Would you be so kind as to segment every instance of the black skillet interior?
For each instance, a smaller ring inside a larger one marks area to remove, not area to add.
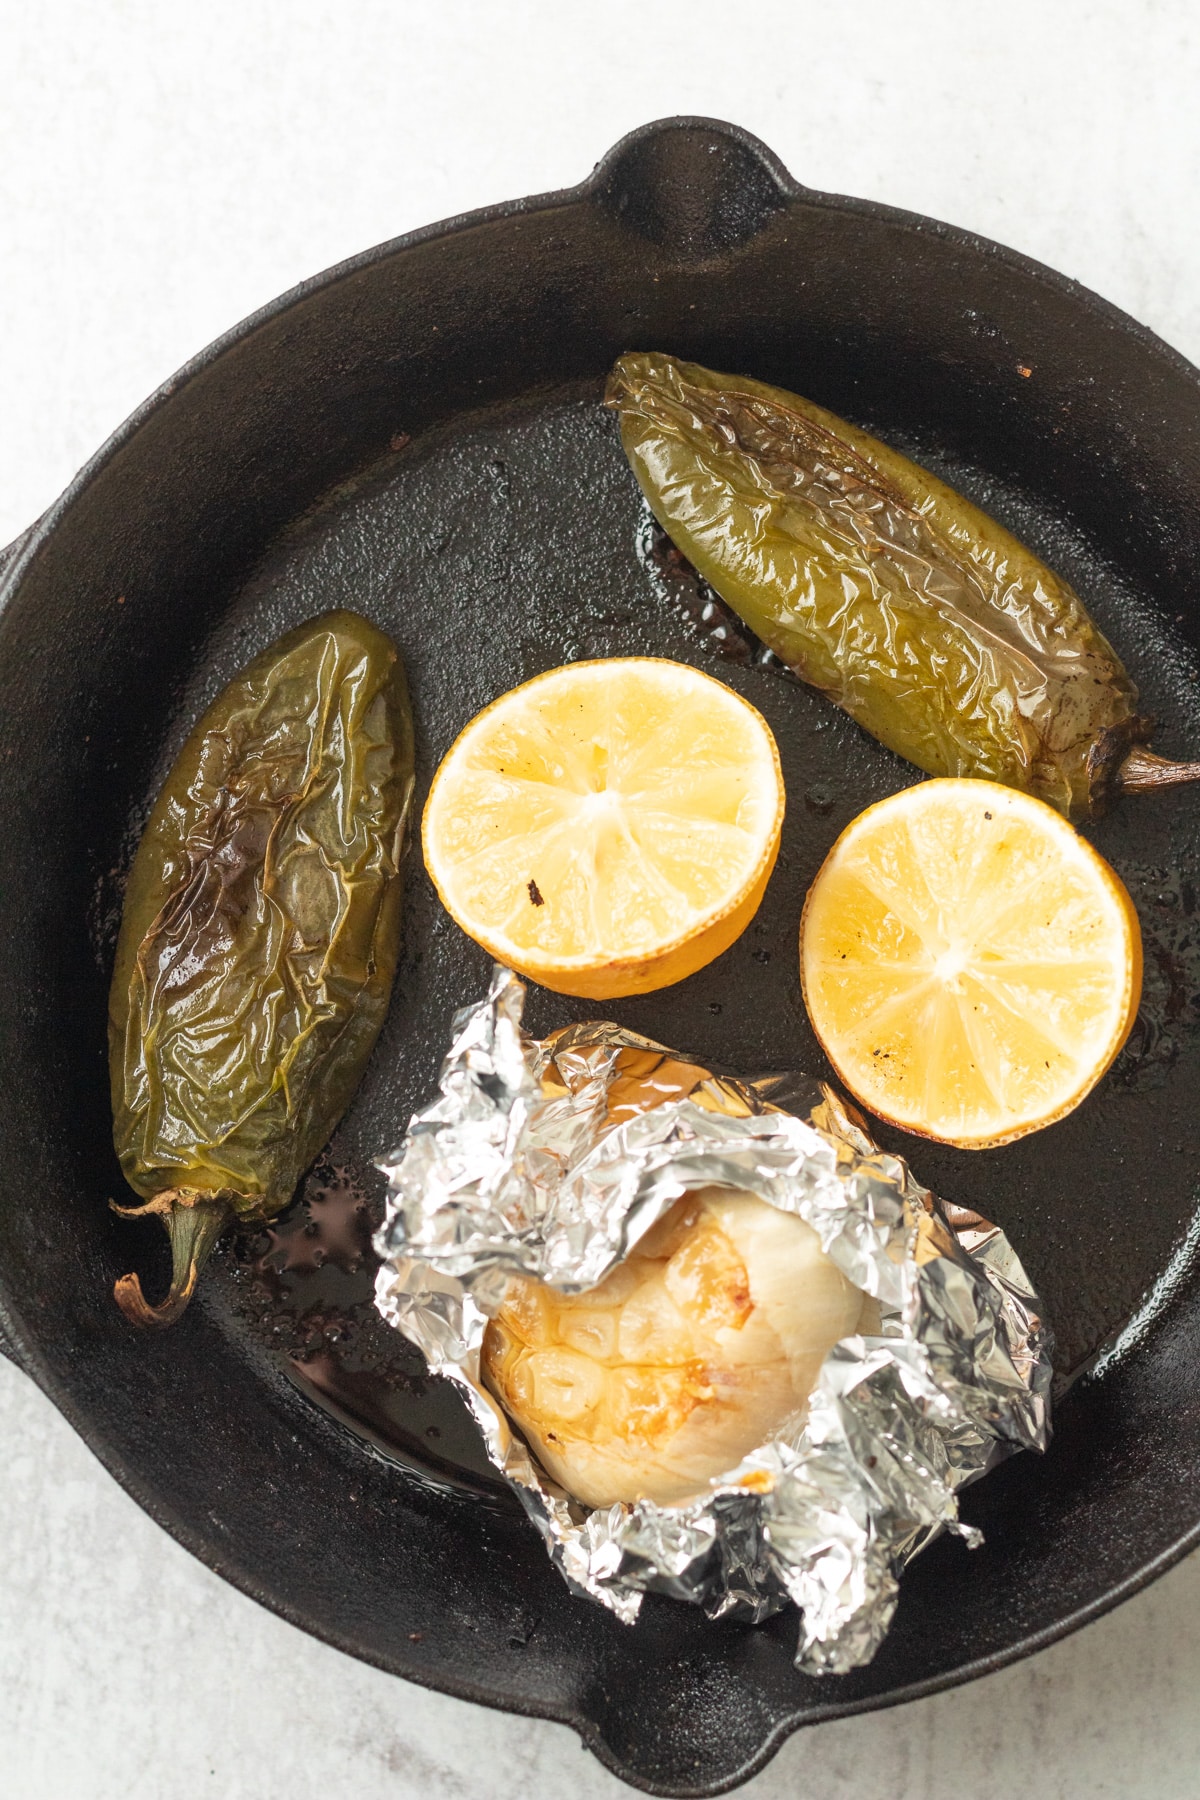
[[[1112,1074],[1069,1121],[1009,1149],[970,1157],[894,1136],[923,1179],[1007,1227],[1049,1304],[1064,1373],[1080,1369],[1135,1316],[1145,1318],[1064,1400],[1051,1455],[1011,1462],[966,1498],[987,1546],[940,1542],[908,1573],[894,1630],[870,1669],[818,1682],[793,1671],[794,1618],[742,1629],[657,1600],[631,1630],[568,1593],[483,1461],[457,1406],[371,1317],[364,1232],[379,1195],[369,1165],[430,1091],[454,1009],[483,989],[487,961],[443,915],[415,855],[410,861],[403,964],[388,1026],[351,1114],[279,1231],[223,1250],[184,1322],[162,1336],[139,1336],[115,1312],[110,1284],[126,1266],[162,1269],[157,1240],[107,1213],[122,1184],[110,1149],[104,1046],[105,990],[124,872],[156,786],[198,710],[249,655],[284,628],[332,605],[357,607],[394,635],[409,665],[424,781],[464,721],[503,688],[573,657],[650,652],[716,671],[764,711],[780,742],[790,798],[782,855],[758,921],[718,963],[676,988],[610,1008],[625,1023],[728,1066],[823,1068],[799,999],[794,936],[805,885],[848,818],[914,775],[806,689],[717,648],[686,578],[638,560],[639,500],[599,394],[607,366],[623,348],[657,347],[788,385],[879,431],[987,506],[1076,582],[1140,683],[1166,753],[1200,751],[1200,661],[1192,578],[1200,562],[1200,409],[1195,371],[1096,298],[1018,257],[934,223],[798,189],[756,141],[725,125],[677,119],[634,133],[579,190],[473,216],[372,252],[267,309],[159,391],[40,524],[11,565],[0,635],[0,922],[9,978],[0,1038],[0,1313],[15,1354],[135,1497],[200,1558],[299,1625],[399,1674],[485,1702],[567,1720],[624,1779],[663,1794],[711,1794],[746,1777],[796,1724],[881,1704],[978,1673],[1048,1641],[1147,1579],[1196,1541],[1200,1308],[1187,1253],[1199,1148],[1200,792],[1131,801],[1093,834],[1138,899],[1147,952],[1143,1016]],[[527,1016],[539,1030],[589,1010],[535,989]]]

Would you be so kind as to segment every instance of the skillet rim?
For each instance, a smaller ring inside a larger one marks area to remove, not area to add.
[[[713,134],[734,146],[771,179],[786,209],[794,205],[850,214],[920,236],[938,238],[974,257],[985,257],[1043,285],[1155,359],[1177,381],[1181,378],[1200,395],[1200,370],[1149,328],[1079,282],[1031,257],[960,227],[882,203],[814,190],[798,182],[757,136],[731,123],[698,115],[680,115],[649,122],[620,138],[581,183],[449,216],[370,247],[298,283],[222,333],[157,387],[108,437],[41,517],[0,553],[0,660],[5,654],[9,606],[30,567],[71,509],[118,455],[162,408],[231,350],[317,293],[411,249],[490,223],[578,205],[604,206],[625,162],[643,145],[684,131]],[[862,1698],[809,1707],[772,1725],[757,1750],[737,1771],[714,1782],[665,1787],[638,1774],[637,1785],[650,1793],[707,1795],[726,1792],[754,1776],[799,1727],[904,1703],[978,1678],[1038,1652],[1101,1616],[1149,1585],[1200,1544],[1200,1514],[1191,1528],[1093,1600],[1012,1644],[930,1677]],[[53,1376],[8,1292],[0,1270],[0,1349],[35,1383],[139,1507],[197,1559],[259,1604],[330,1646],[395,1675],[395,1663],[306,1618],[287,1600],[267,1592],[252,1571],[223,1554],[218,1544],[145,1489],[140,1473],[91,1433],[64,1384]],[[404,1669],[403,1679],[502,1711],[568,1724],[611,1773],[628,1782],[631,1771],[604,1739],[599,1723],[564,1699],[557,1708],[529,1697],[519,1702],[499,1699],[453,1671]]]

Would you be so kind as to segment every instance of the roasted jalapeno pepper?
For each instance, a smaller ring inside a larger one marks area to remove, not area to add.
[[[174,1272],[164,1302],[148,1305],[136,1274],[117,1281],[115,1295],[124,1312],[138,1323],[168,1325],[185,1310],[204,1260],[228,1221],[265,1222],[289,1202],[301,1174],[329,1136],[356,1088],[386,1014],[399,948],[401,885],[398,869],[413,783],[413,735],[404,671],[392,642],[361,617],[339,610],[307,623],[264,650],[213,702],[186,742],[154,807],[129,875],[110,997],[110,1064],[115,1144],[126,1178],[145,1202],[122,1216],[157,1215],[169,1234]]]
[[[650,507],[672,540],[717,593],[794,673],[828,695],[882,743],[930,774],[981,777],[1024,789],[1078,820],[1100,814],[1115,792],[1200,778],[1200,765],[1168,763],[1143,747],[1154,722],[1138,713],[1136,689],[1074,590],[993,520],[909,459],[811,402],[754,380],[719,374],[657,352],[621,356],[608,379],[607,402],[618,411],[623,445]]]

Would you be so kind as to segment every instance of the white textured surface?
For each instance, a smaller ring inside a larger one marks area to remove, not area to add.
[[[756,130],[803,181],[931,213],[1007,242],[1083,279],[1200,361],[1200,243],[1193,195],[1200,154],[1200,15],[1189,0],[1006,0],[1002,6],[951,0],[760,0],[752,9],[717,0],[439,1],[377,0],[0,0],[0,544],[40,512],[97,444],[150,389],[218,332],[298,279],[375,241],[458,210],[575,181],[625,129],[675,111],[725,116]],[[523,1800],[538,1791],[593,1800],[623,1791],[561,1728],[506,1718],[408,1687],[311,1641],[224,1586],[144,1518],[21,1375],[0,1364],[0,1792],[6,1800],[261,1800],[277,1793],[293,1800]],[[1116,1614],[1035,1659],[954,1694],[801,1733],[747,1791],[759,1800],[957,1800],[1034,1791],[1043,1800],[1193,1800],[1200,1792],[1200,1561],[1192,1560]]]

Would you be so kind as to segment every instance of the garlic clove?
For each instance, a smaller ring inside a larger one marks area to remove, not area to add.
[[[582,1295],[566,1295],[526,1277],[511,1280],[504,1305],[485,1333],[482,1357],[484,1379],[553,1478],[584,1503],[597,1507],[644,1497],[667,1504],[688,1498],[736,1466],[746,1454],[803,1411],[824,1357],[837,1340],[860,1329],[865,1298],[823,1253],[815,1233],[802,1221],[743,1191],[708,1186],[685,1196],[606,1279]]]

